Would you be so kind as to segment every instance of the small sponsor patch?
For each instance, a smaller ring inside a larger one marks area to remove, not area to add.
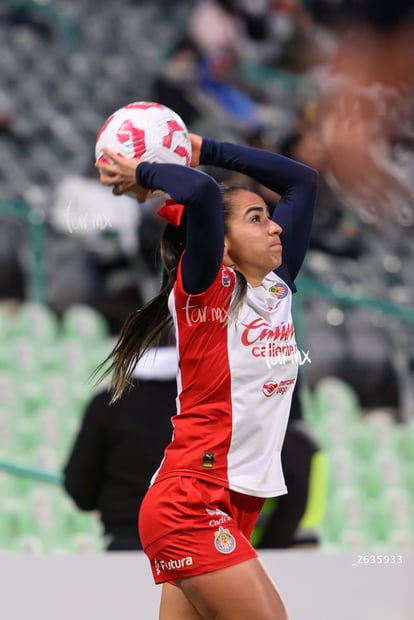
[[[271,381],[264,384],[263,383],[262,389],[263,393],[266,397],[270,397],[275,391],[278,387],[278,383],[276,382]]]
[[[223,287],[229,287],[231,284],[231,280],[230,275],[228,271],[223,269],[222,274],[222,283]]]
[[[214,466],[214,453],[212,452],[204,452],[202,462],[202,467],[205,468],[213,468]]]
[[[281,299],[287,296],[288,294],[288,289],[287,285],[281,284],[276,284],[278,285],[273,285],[269,288],[269,292],[278,298]]]
[[[218,530],[214,532],[215,540],[215,546],[217,550],[221,553],[226,554],[232,553],[236,547],[236,541],[228,529],[224,529],[221,525]]]

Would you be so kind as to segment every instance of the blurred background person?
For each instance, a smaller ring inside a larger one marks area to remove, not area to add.
[[[301,395],[300,373],[293,393],[292,404],[287,429],[281,456],[288,492],[285,496],[267,499],[260,514],[252,534],[252,543],[255,547],[263,549],[314,548],[321,544],[321,529],[326,513],[326,503],[329,471],[326,454],[306,420]]]
[[[171,418],[176,412],[176,385],[177,357],[175,346],[162,346],[157,349],[149,349],[136,366],[132,386],[121,399],[110,405],[111,393],[107,390],[103,390],[95,395],[88,405],[64,469],[64,488],[79,508],[85,511],[98,511],[102,523],[107,551],[141,550],[137,524],[139,507],[152,477],[162,460],[164,449],[171,439],[172,429]]]
[[[58,315],[62,315],[67,308],[74,304],[84,304],[92,306],[104,316],[113,334],[118,333],[125,317],[143,302],[145,293],[145,264],[141,257],[139,243],[139,229],[141,221],[141,209],[134,198],[125,196],[119,205],[113,195],[104,191],[99,183],[93,161],[85,173],[69,173],[56,186],[49,221],[48,303]]]
[[[321,87],[321,132],[329,160],[329,166],[340,190],[344,192],[355,210],[366,214],[380,226],[383,221],[394,224],[412,229],[414,222],[413,204],[414,188],[409,168],[399,157],[399,150],[405,150],[412,139],[412,127],[414,92],[414,16],[412,0],[399,0],[395,2],[365,0],[361,2],[342,2],[339,16],[331,9],[329,22],[339,34],[337,51],[328,65]],[[317,3],[319,10],[323,3]]]

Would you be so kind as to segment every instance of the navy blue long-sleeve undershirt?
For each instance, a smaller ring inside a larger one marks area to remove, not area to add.
[[[276,272],[295,292],[294,280],[298,273],[308,247],[318,184],[318,173],[311,168],[281,155],[258,149],[203,138],[200,158],[200,165],[211,165],[243,173],[281,196],[271,217],[282,227],[281,241],[283,246],[282,263]],[[196,294],[204,291],[212,284],[222,263],[224,246],[224,229],[220,191],[216,181],[199,170],[172,164],[153,164],[144,162],[137,167],[137,182],[147,188],[164,190],[178,202],[187,206],[187,241],[182,266],[183,283],[187,293]]]

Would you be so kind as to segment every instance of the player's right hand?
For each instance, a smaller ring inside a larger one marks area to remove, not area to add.
[[[98,169],[100,173],[100,182],[105,185],[113,186],[113,194],[118,196],[127,193],[131,193],[135,195],[140,202],[145,202],[152,190],[149,190],[137,184],[136,177],[136,168],[141,163],[141,159],[137,158],[126,158],[117,154],[105,147],[103,152],[108,162],[100,160],[95,165]]]

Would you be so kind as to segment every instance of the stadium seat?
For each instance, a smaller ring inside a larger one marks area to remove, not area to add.
[[[379,465],[374,461],[368,461],[360,463],[356,466],[356,474],[355,481],[360,491],[361,495],[368,500],[379,497],[382,493],[383,487],[383,481]]]
[[[85,343],[95,343],[100,342],[109,336],[109,332],[108,327],[104,318],[99,313],[89,306],[77,305],[73,305],[66,310],[62,318],[62,335],[67,338],[71,337],[77,339],[81,340]]]
[[[370,534],[372,542],[375,545],[386,543],[389,539],[392,529],[392,517],[390,505],[382,499],[367,499],[364,508],[364,512],[366,524],[365,525],[366,529]]]
[[[369,461],[376,453],[376,443],[374,434],[372,429],[369,425],[360,423],[361,424],[355,424],[350,430],[349,436],[350,440],[350,447],[354,455],[360,460],[365,460]]]
[[[396,426],[394,434],[395,447],[395,451],[401,463],[406,463],[407,467],[414,467],[414,424],[413,422],[409,424],[401,424]]]
[[[40,536],[32,534],[25,534],[27,535],[20,536],[16,538],[14,550],[18,553],[28,555],[40,555],[45,552],[45,548],[44,543]]]
[[[11,335],[15,338],[29,336],[31,340],[40,341],[44,344],[52,341],[56,338],[58,331],[58,322],[56,317],[47,306],[31,301],[27,301],[22,304],[11,323]]]
[[[340,379],[328,376],[318,381],[314,391],[314,396],[318,404],[319,409],[325,412],[325,416],[333,416],[342,418],[346,421],[352,423],[358,417],[359,411],[359,405],[358,398],[355,392],[350,386]]]
[[[1,528],[3,539],[3,545],[14,545],[20,536],[32,533],[33,523],[32,525],[30,514],[27,503],[21,498],[13,497],[15,498],[6,498],[2,503],[2,524]]]

